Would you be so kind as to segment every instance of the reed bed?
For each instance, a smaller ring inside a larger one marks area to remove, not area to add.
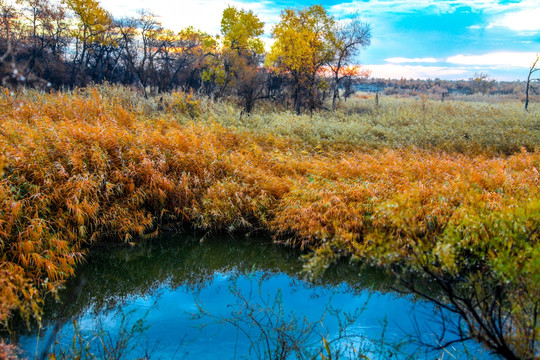
[[[382,263],[406,258],[420,251],[434,252],[448,271],[459,270],[458,258],[488,259],[493,267],[509,257],[536,276],[540,276],[533,259],[539,250],[540,206],[540,161],[538,112],[525,113],[513,105],[447,104],[394,100],[383,108],[357,111],[368,104],[354,104],[333,114],[317,114],[312,117],[265,111],[240,118],[238,108],[225,102],[216,103],[180,93],[145,99],[126,89],[106,86],[69,93],[44,94],[30,92],[0,94],[0,146],[2,173],[0,180],[0,319],[5,322],[16,308],[27,319],[40,316],[41,300],[46,292],[54,293],[84,257],[86,248],[97,241],[121,241],[135,244],[139,238],[151,237],[170,226],[211,231],[269,231],[276,240],[324,254],[331,260],[341,256],[376,259]]]
[[[510,155],[524,148],[533,153],[540,143],[540,106],[532,107],[529,112],[524,112],[521,102],[491,104],[474,102],[452,101],[441,102],[428,99],[424,97],[412,98],[380,97],[378,108],[372,95],[365,98],[353,98],[335,112],[323,111],[309,115],[298,116],[279,108],[275,109],[263,107],[251,116],[241,116],[240,111],[237,107],[224,103],[203,103],[205,116],[201,120],[219,123],[228,128],[260,135],[282,136],[301,143],[303,147],[348,150],[353,149],[367,151],[386,148],[397,149],[416,147],[429,150],[461,153],[471,155],[483,154],[490,155]]]

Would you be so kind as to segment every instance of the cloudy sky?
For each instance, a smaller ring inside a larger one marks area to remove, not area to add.
[[[102,5],[116,17],[134,15],[137,9],[147,9],[158,15],[165,27],[177,30],[191,25],[212,34],[218,34],[223,9],[229,5],[254,11],[265,23],[266,41],[271,43],[270,34],[272,25],[278,22],[281,10],[288,7],[304,7],[320,2],[337,19],[346,19],[352,12],[358,12],[372,27],[372,44],[360,54],[357,60],[371,70],[373,77],[467,79],[475,73],[483,72],[499,80],[525,79],[530,65],[540,51],[540,0],[341,0],[319,1],[293,0],[263,1],[237,0],[229,1],[207,0],[100,0]]]

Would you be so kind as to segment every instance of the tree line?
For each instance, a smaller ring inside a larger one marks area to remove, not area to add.
[[[223,11],[220,35],[212,35],[189,26],[177,32],[164,28],[157,17],[147,10],[140,10],[135,17],[115,18],[101,6],[97,0],[63,0],[59,3],[48,0],[19,0],[15,3],[0,0],[0,77],[3,86],[12,87],[23,85],[55,89],[83,87],[90,83],[110,82],[135,87],[145,94],[176,90],[197,92],[214,98],[235,97],[247,113],[251,112],[256,101],[264,98],[290,105],[298,113],[321,108],[325,99],[330,99],[334,109],[340,98],[339,88],[350,88],[356,78],[368,75],[354,61],[360,50],[371,43],[371,26],[354,13],[346,22],[335,20],[321,5],[282,10],[280,22],[274,26],[271,35],[274,41],[270,51],[266,52],[262,39],[264,24],[255,13],[230,6]]]

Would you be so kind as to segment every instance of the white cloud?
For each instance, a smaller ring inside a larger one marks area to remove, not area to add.
[[[440,78],[449,79],[461,79],[467,77],[468,70],[460,68],[456,68],[439,66],[404,65],[391,64],[387,64],[383,65],[365,65],[364,67],[372,71],[371,77],[376,78],[386,78],[401,79],[399,78],[416,79]]]
[[[372,0],[368,2],[360,0],[351,0],[330,7],[332,13],[338,16],[342,16],[352,12],[359,11],[363,13],[374,13],[378,14],[386,12],[401,13],[411,13],[428,10],[434,13],[453,13],[458,6],[470,7],[472,11],[480,11],[493,14],[510,11],[534,9],[538,9],[538,0],[525,0],[515,3],[515,2],[503,4],[498,0],[447,0],[443,1],[437,0]]]
[[[269,0],[256,1],[246,0],[232,0],[228,1],[216,0],[153,0],[149,2],[145,0],[101,0],[102,6],[117,17],[131,16],[136,15],[136,10],[150,8],[152,12],[159,16],[165,27],[176,30],[191,26],[213,34],[219,32],[222,11],[229,5],[248,10],[253,10],[265,23],[265,33],[270,34],[272,25],[278,22],[280,13],[282,9]],[[421,11],[439,13],[452,13],[457,6],[469,6],[474,11],[482,11],[496,16],[487,28],[502,26],[518,31],[540,30],[540,8],[537,0],[525,0],[518,3],[500,4],[498,0],[448,0],[444,1],[436,0],[372,0],[368,2],[357,0],[352,0],[328,7],[329,12],[340,18],[359,10],[365,16],[389,13],[411,13]],[[478,29],[484,27],[480,25],[471,25],[469,29]]]
[[[515,75],[510,75],[506,76],[504,72],[516,68],[529,68],[536,57],[536,53],[530,52],[494,52],[485,54],[475,55],[459,54],[445,59],[427,58],[389,58],[384,60],[388,62],[388,64],[366,65],[364,67],[372,71],[372,77],[377,78],[408,78],[419,79],[438,78],[454,80],[459,79],[468,79],[478,72],[487,72],[491,73],[495,72],[494,76],[499,80],[503,80],[516,79]],[[418,63],[436,63],[440,63],[436,65],[422,65]]]
[[[273,44],[274,44],[275,40],[269,37],[264,36],[266,37],[261,37],[261,39],[263,42],[264,46],[266,50],[266,51],[270,51]]]
[[[480,55],[465,55],[461,54],[450,57],[446,59],[447,63],[472,66],[476,65],[479,66],[502,67],[522,67],[529,68],[537,53],[531,52],[494,52]]]
[[[488,29],[499,26],[508,28],[515,31],[540,31],[540,6],[536,7],[535,9],[530,9],[508,13],[503,15],[487,26]]]
[[[240,9],[251,10],[265,23],[265,31],[268,32],[269,26],[279,20],[280,9],[276,8],[270,1],[248,2],[244,2],[240,0],[225,1],[217,0],[195,0],[191,1],[179,0],[174,1],[168,0],[154,0],[150,2],[146,0],[101,0],[102,6],[116,17],[136,16],[136,9],[148,9],[159,17],[164,27],[177,31],[186,27],[191,26],[211,34],[218,34],[220,30],[221,19],[223,11],[227,6],[234,6]]]
[[[389,58],[385,59],[386,62],[395,63],[435,63],[439,61],[435,58],[412,58],[396,57],[392,57],[394,58]]]

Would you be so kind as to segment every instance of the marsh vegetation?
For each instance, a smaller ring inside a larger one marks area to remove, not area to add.
[[[358,97],[336,111],[297,116],[286,110],[262,105],[250,116],[242,116],[241,109],[228,101],[217,101],[178,92],[149,98],[127,88],[108,85],[67,92],[47,94],[30,90],[16,92],[4,91],[0,97],[2,125],[0,143],[3,156],[3,175],[0,181],[2,253],[1,317],[7,327],[14,311],[24,318],[40,320],[43,295],[56,292],[84,258],[89,246],[104,242],[120,242],[136,246],[140,239],[153,237],[165,230],[270,234],[274,241],[309,251],[303,270],[314,277],[340,259],[357,260],[387,269],[418,293],[426,296],[414,281],[434,281],[448,292],[432,300],[461,316],[462,337],[478,340],[496,354],[509,358],[534,358],[538,353],[538,262],[540,218],[539,184],[539,110],[533,104],[526,113],[518,103],[490,104],[410,98],[381,97],[377,108],[373,96]]]

